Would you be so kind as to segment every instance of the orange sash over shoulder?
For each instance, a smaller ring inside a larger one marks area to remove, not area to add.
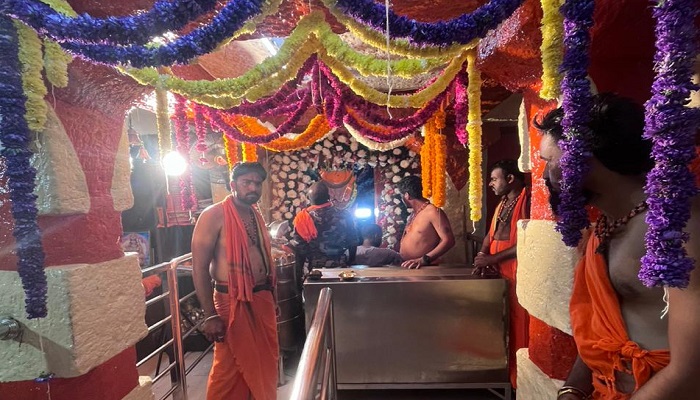
[[[254,277],[250,263],[246,230],[237,212],[231,194],[223,201],[224,213],[224,228],[226,232],[226,253],[230,268],[228,287],[237,289],[229,292],[233,297],[235,292],[237,301],[249,301],[253,300]],[[271,283],[275,285],[275,272],[271,262],[271,247],[269,235],[266,227],[258,210],[254,209],[258,231],[258,241],[262,244],[261,252],[269,274]]]
[[[609,279],[607,263],[601,254],[595,253],[600,241],[592,234],[587,243],[585,255],[579,263],[575,272],[574,286],[570,306],[570,310],[573,333],[580,357],[593,373],[594,399],[618,400],[629,399],[632,395],[617,392],[615,388],[615,370],[632,374],[636,382],[636,390],[649,380],[652,374],[664,368],[670,362],[670,353],[666,350],[658,350],[650,351],[640,348],[638,344],[629,340],[616,293]],[[627,369],[625,365],[631,365],[631,371]]]
[[[214,291],[214,301],[217,313],[229,324],[223,342],[215,344],[214,358],[207,386],[207,400],[276,400],[277,395],[278,365],[279,351],[277,333],[276,306],[273,292],[269,290],[253,291],[255,283],[249,257],[247,233],[230,196],[224,202],[224,225],[227,260],[230,266],[228,284],[229,294]],[[275,270],[271,263],[271,250],[269,236],[259,212],[254,210],[263,259],[269,272],[268,280],[275,287]]]
[[[516,366],[516,353],[518,349],[528,347],[529,333],[529,314],[519,303],[516,292],[516,282],[517,260],[515,258],[499,263],[499,269],[502,277],[508,281],[510,318],[509,337],[509,366],[511,383],[514,389],[517,385]],[[517,244],[517,224],[518,220],[527,218],[529,214],[527,208],[529,192],[524,187],[514,207],[510,223],[510,235],[509,240],[495,240],[495,232],[503,202],[500,203],[495,212],[489,232],[490,246],[490,254],[494,254],[508,249]]]
[[[299,212],[295,217],[293,222],[294,228],[296,231],[307,243],[310,242],[318,236],[318,233],[313,220],[310,214],[311,211],[329,207],[333,204],[329,202],[319,205],[312,205]]]

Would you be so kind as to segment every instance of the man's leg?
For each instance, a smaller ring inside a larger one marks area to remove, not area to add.
[[[216,343],[215,346],[213,364],[209,375],[207,387],[207,400],[248,400],[251,396],[250,390],[235,362],[234,357],[229,348],[225,343]]]

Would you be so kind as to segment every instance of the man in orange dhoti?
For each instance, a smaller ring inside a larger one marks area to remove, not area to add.
[[[267,175],[260,163],[240,163],[232,171],[231,184],[233,195],[203,211],[195,227],[192,240],[193,276],[198,298],[206,316],[202,329],[205,336],[215,343],[214,358],[207,389],[207,400],[276,400],[278,359],[279,355],[276,320],[276,303],[273,295],[275,282],[274,268],[271,262],[270,240],[263,220],[255,205],[261,196],[262,183]]]
[[[650,143],[642,138],[644,123],[644,109],[632,101],[608,93],[595,96],[590,121],[592,152],[589,171],[583,183],[587,202],[603,212],[585,246],[585,253],[576,268],[570,308],[571,324],[579,355],[564,385],[559,391],[558,400],[607,399],[612,400],[679,399],[697,399],[700,394],[700,347],[696,344],[700,331],[700,273],[693,271],[687,289],[646,288],[637,277],[645,251],[644,238],[647,228],[644,216],[647,207],[644,189],[645,175],[653,166]],[[553,210],[558,209],[561,174],[559,141],[562,137],[563,110],[556,109],[534,124],[543,134],[540,150],[541,158],[547,162],[544,176]],[[692,203],[691,218],[686,227],[690,238],[686,245],[687,253],[696,260],[700,259],[700,198],[696,196]]]
[[[519,304],[516,292],[517,250],[517,220],[529,218],[530,198],[524,175],[519,169],[515,160],[502,160],[492,166],[489,186],[498,196],[502,196],[502,200],[496,209],[489,232],[485,239],[481,250],[474,259],[475,274],[485,275],[497,272],[508,281],[509,301],[509,368],[510,380],[513,387],[517,387],[516,370],[517,365],[516,358],[517,350],[528,346],[529,328],[529,316],[526,310]]]

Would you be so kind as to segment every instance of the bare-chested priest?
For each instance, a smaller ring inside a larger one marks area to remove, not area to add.
[[[401,265],[405,268],[414,269],[427,265],[435,264],[436,260],[454,246],[455,241],[450,223],[444,211],[430,203],[422,194],[422,185],[420,176],[406,176],[399,182],[398,189],[406,206],[413,210],[408,218],[400,245],[400,255],[404,261]]]

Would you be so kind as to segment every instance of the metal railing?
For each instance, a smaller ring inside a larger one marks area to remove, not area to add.
[[[171,375],[171,386],[160,399],[165,399],[172,395],[179,399],[188,400],[187,391],[186,376],[206,355],[214,347],[213,343],[188,366],[185,366],[183,341],[199,328],[199,323],[193,326],[183,334],[181,328],[182,319],[181,314],[181,304],[196,294],[194,291],[184,294],[181,298],[178,288],[178,266],[192,258],[191,252],[172,260],[143,270],[141,276],[164,275],[166,284],[162,294],[146,301],[146,307],[168,300],[164,307],[168,314],[162,319],[148,326],[149,334],[169,323],[172,333],[172,337],[145,357],[137,362],[137,368],[141,366],[156,356],[160,357],[171,348],[174,359],[162,371],[156,370],[156,376],[152,378],[153,384],[160,380],[175,369],[175,373]]]
[[[320,293],[314,315],[303,350],[292,389],[290,400],[337,400],[337,390],[334,337],[334,330],[332,296],[331,288],[323,288]]]

